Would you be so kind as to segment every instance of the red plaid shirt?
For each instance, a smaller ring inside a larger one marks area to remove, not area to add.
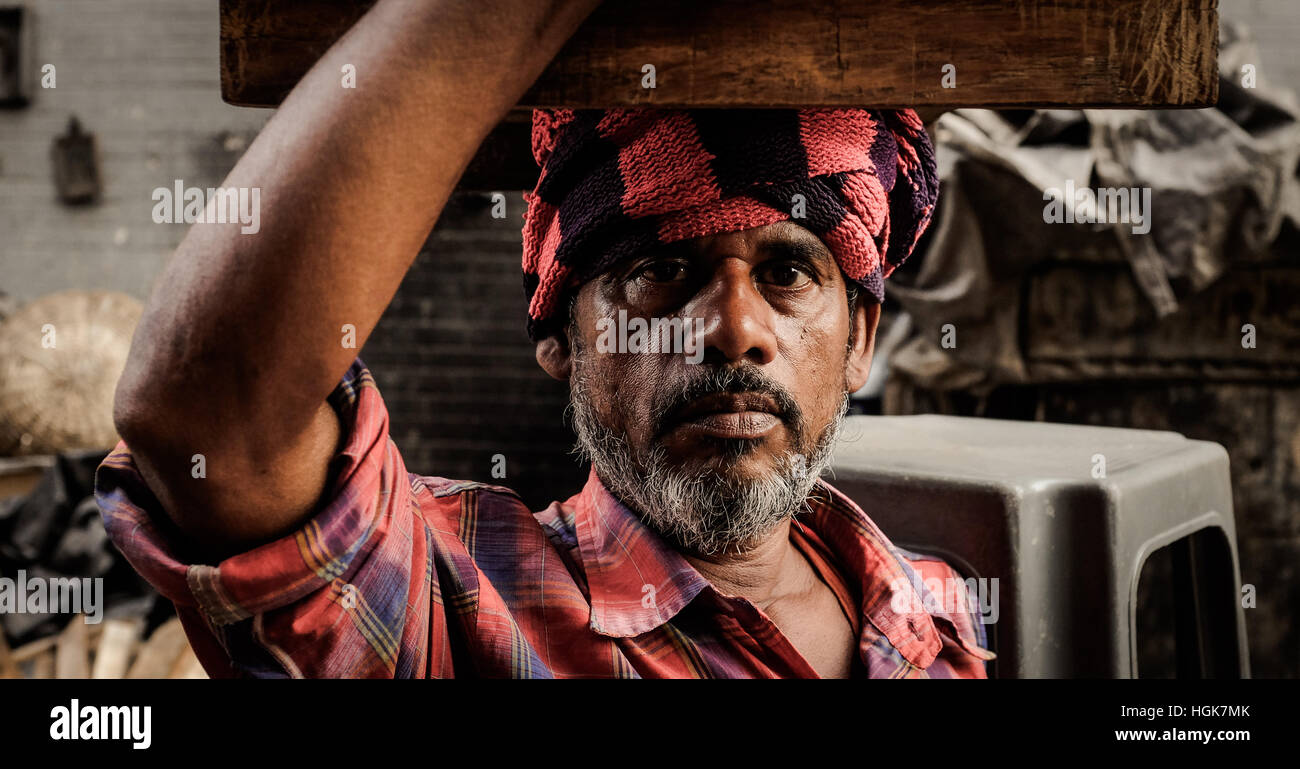
[[[815,671],[764,613],[745,599],[724,595],[605,489],[592,472],[585,487],[569,500],[532,513],[514,492],[501,486],[410,474],[388,434],[387,411],[368,369],[358,359],[329,398],[347,432],[328,502],[295,533],[212,565],[186,561],[185,548],[137,471],[128,448],[121,443],[98,469],[96,491],[109,535],[138,571],[176,606],[195,651],[211,676],[306,677],[818,677]],[[937,594],[926,602],[926,579],[960,580],[944,562],[904,551],[892,545],[856,504],[822,481],[807,513],[799,517],[793,538],[820,571],[833,566],[844,580],[827,579],[851,611],[860,638],[858,676],[986,678],[983,628],[962,590],[959,611],[947,612]]]

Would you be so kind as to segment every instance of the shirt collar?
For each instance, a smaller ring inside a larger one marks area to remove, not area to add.
[[[639,517],[609,493],[592,467],[584,490],[569,501],[574,507],[576,537],[590,593],[592,630],[604,636],[631,637],[650,631],[668,621],[710,584],[684,557],[640,521]]]
[[[912,568],[878,527],[855,502],[820,478],[809,499],[810,511],[797,519],[816,533],[835,555],[843,577],[858,590],[864,624],[860,642],[864,656],[870,661],[876,641],[872,636],[881,636],[908,662],[921,669],[928,668],[943,648],[941,634],[928,609],[934,603],[921,600],[926,589],[918,572]]]
[[[590,594],[592,631],[606,636],[629,637],[643,634],[669,621],[700,593],[713,587],[691,564],[607,490],[592,468],[583,490],[568,501],[574,511],[575,534]],[[811,510],[800,515],[797,522],[813,530],[834,554],[844,577],[861,597],[863,632],[860,642],[865,658],[877,654],[880,635],[909,663],[923,669],[929,667],[943,647],[939,632],[920,597],[924,588],[920,578],[858,505],[821,479],[808,500]]]

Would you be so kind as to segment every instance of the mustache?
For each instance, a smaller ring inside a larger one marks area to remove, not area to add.
[[[673,386],[661,388],[652,403],[651,422],[653,436],[660,437],[673,427],[681,413],[695,401],[708,396],[728,394],[733,395],[750,393],[766,395],[776,404],[778,417],[797,434],[801,434],[804,423],[803,413],[792,395],[783,387],[751,364],[736,368],[725,368],[713,366],[691,366],[687,368],[697,372]]]

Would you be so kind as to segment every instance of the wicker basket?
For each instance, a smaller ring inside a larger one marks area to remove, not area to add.
[[[140,302],[122,293],[101,291],[66,291],[44,296],[22,307],[0,326],[0,455],[48,454],[74,449],[111,449],[118,439],[111,419],[114,391],[126,360],[132,336],[143,310]]]

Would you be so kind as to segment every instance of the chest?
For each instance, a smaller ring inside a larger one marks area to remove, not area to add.
[[[767,611],[773,622],[800,655],[824,678],[848,678],[853,669],[853,663],[858,651],[858,638],[839,600],[830,588],[819,582],[819,588],[804,601],[785,606],[773,606]]]

